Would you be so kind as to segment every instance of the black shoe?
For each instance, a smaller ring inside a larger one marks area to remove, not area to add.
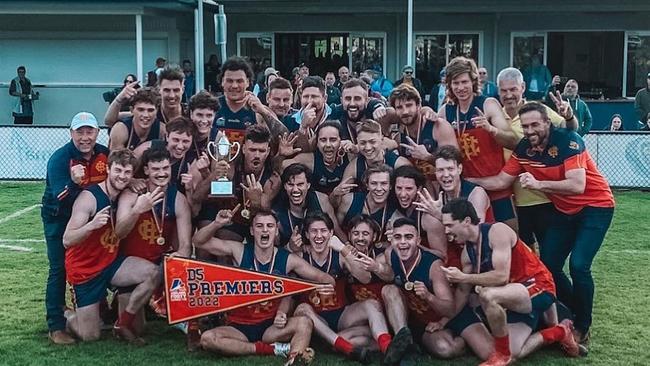
[[[370,354],[369,350],[365,347],[354,347],[352,351],[349,356],[349,358],[355,361],[357,361],[363,364],[370,364],[371,360],[370,358]]]
[[[409,346],[409,345],[413,344],[413,340],[411,332],[408,327],[404,327],[399,330],[392,340],[384,356],[383,363],[385,365],[391,365],[398,364],[404,356]]]
[[[400,362],[398,366],[415,366],[421,363],[418,357],[422,354],[420,349],[418,345],[413,343],[408,346],[406,353]]]

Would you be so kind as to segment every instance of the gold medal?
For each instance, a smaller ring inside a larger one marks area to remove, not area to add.
[[[246,219],[250,219],[250,211],[248,209],[244,208],[245,209],[242,209],[240,213],[243,218]]]
[[[410,281],[408,281],[404,284],[404,288],[408,291],[413,291],[414,289],[414,283]]]
[[[166,245],[165,244],[166,241],[165,238],[161,236],[156,239],[156,243],[160,246]]]

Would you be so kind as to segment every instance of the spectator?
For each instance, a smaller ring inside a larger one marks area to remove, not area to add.
[[[269,88],[270,83],[274,80],[279,77],[279,72],[272,67],[267,67],[264,72],[264,86],[262,90],[257,95],[260,100],[264,105],[268,105],[267,100],[267,96]]]
[[[327,97],[327,105],[336,104],[341,104],[341,92],[335,85],[336,80],[333,72],[329,72],[326,74],[325,81]]]
[[[17,69],[17,75],[19,75],[10,82],[9,94],[16,98],[12,112],[15,124],[33,124],[33,100],[37,99],[39,94],[33,91],[31,81],[26,76],[26,70],[25,66],[19,66]]]
[[[396,81],[394,86],[396,87],[403,83],[413,86],[419,93],[421,98],[424,99],[424,92],[422,88],[422,84],[420,80],[414,77],[414,70],[412,66],[407,65],[402,68],[402,78]]]
[[[492,97],[498,99],[498,89],[495,83],[488,79],[488,73],[486,67],[480,67],[478,70],[479,76],[479,80],[481,84],[482,91],[482,95],[488,97]]]
[[[439,74],[440,76],[440,81],[438,84],[434,85],[431,91],[429,98],[429,105],[434,111],[438,111],[439,107],[445,103],[446,95],[446,72],[444,68],[442,68]]]
[[[182,63],[182,69],[185,77],[184,80],[184,91],[183,95],[182,102],[187,104],[190,98],[194,95],[195,91],[195,76],[193,70],[191,60],[185,59]]]
[[[578,121],[578,128],[577,133],[581,136],[583,136],[589,132],[592,126],[592,115],[586,103],[580,99],[578,92],[578,84],[576,80],[570,78],[565,85],[563,96],[566,97],[572,108]]]
[[[216,54],[211,54],[208,61],[205,65],[205,75],[204,88],[213,94],[215,94],[220,91],[220,84],[217,80],[217,78],[220,73],[220,69],[221,65]]]
[[[611,132],[615,132],[624,131],[623,121],[622,120],[622,116],[619,114],[613,114],[610,123],[607,129],[607,130]]]
[[[370,88],[368,88],[368,96],[369,98],[373,98],[381,101],[384,105],[387,103],[387,99],[383,97],[380,93],[374,91]],[[358,77],[368,85],[371,85],[373,81],[372,76],[371,76],[365,71]]]
[[[635,97],[635,102],[634,106],[637,114],[639,123],[642,125],[641,130],[646,130],[650,129],[648,122],[650,121],[650,71],[647,75],[646,83],[647,83],[646,87],[639,90]]]
[[[393,85],[383,74],[381,66],[376,65],[373,69],[366,70],[365,73],[372,77],[373,81],[370,86],[370,90],[374,91],[380,94],[385,98],[388,98],[393,88]]]
[[[345,66],[341,66],[338,70],[338,74],[339,78],[335,83],[334,86],[337,87],[341,92],[342,90],[343,84],[349,80],[350,78],[350,73],[349,69]]]
[[[157,84],[157,77],[160,73],[165,67],[167,62],[165,58],[159,56],[156,60],[155,64],[155,68],[147,73],[147,82],[146,86],[149,87],[155,87]]]
[[[104,101],[110,104],[114,101],[117,96],[126,86],[133,83],[137,81],[137,77],[133,74],[127,74],[124,79],[122,86],[109,91],[102,94]],[[123,112],[129,111],[129,106],[125,104],[122,107],[120,111]],[[135,84],[134,87],[139,89],[139,85]]]
[[[545,99],[552,81],[550,70],[542,63],[542,53],[533,55],[530,66],[526,67],[522,72],[527,88],[525,94],[525,98],[529,101],[540,101]]]
[[[299,68],[298,73],[303,80],[306,77],[310,76],[310,70],[308,66],[303,62],[297,67]]]

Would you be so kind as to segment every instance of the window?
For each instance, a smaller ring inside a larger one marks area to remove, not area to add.
[[[479,66],[479,34],[423,34],[415,36],[415,59],[416,77],[422,81],[425,92],[429,92],[434,85],[440,82],[440,78],[439,73],[452,58],[459,56],[464,56],[475,60]]]
[[[634,97],[637,91],[647,86],[647,75],[650,70],[649,64],[650,62],[650,33],[644,33],[628,32],[626,39],[627,53],[626,77],[625,84],[626,89],[625,94],[626,97]]]
[[[263,81],[263,73],[265,69],[273,64],[273,36],[269,34],[238,34],[238,55],[244,57],[250,62],[257,79],[261,76]],[[258,82],[261,80],[256,80],[253,82]]]
[[[384,36],[362,35],[351,35],[351,72],[358,75],[368,69],[373,69],[380,68],[385,75],[384,64]]]
[[[546,95],[546,91],[550,88],[550,81],[551,75],[559,75],[561,82],[558,88],[561,92],[569,79],[575,79],[579,85],[579,94],[584,99],[613,99],[622,97],[623,75],[624,32],[611,32],[551,32],[513,33],[511,39],[511,61],[513,66],[521,70],[527,83],[527,91],[526,98],[531,99],[539,99]],[[630,69],[630,62],[628,58],[628,70]]]
[[[543,62],[546,63],[545,51],[546,47],[546,33],[513,33],[511,41],[512,52],[511,53],[511,65],[516,68],[522,70],[531,65],[532,55],[536,54],[541,55]]]

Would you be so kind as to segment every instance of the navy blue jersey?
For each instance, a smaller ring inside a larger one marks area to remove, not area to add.
[[[220,107],[215,116],[210,135],[210,141],[214,141],[217,135],[218,131],[224,132],[230,143],[237,142],[243,144],[245,135],[245,131],[248,126],[256,123],[256,115],[254,111],[245,107],[234,113],[228,106],[224,95],[218,98]]]
[[[147,141],[152,141],[160,138],[160,122],[157,118],[151,126],[149,132],[147,136],[144,140],[140,140],[134,129],[133,124],[133,117],[129,117],[120,121],[126,126],[128,133],[128,138],[126,148],[133,150],[141,144]]]
[[[315,190],[329,195],[333,190],[341,181],[345,170],[349,162],[347,154],[337,160],[337,164],[333,171],[329,169],[325,164],[323,154],[317,149],[313,154],[313,171],[311,179],[311,187]]]
[[[489,234],[492,224],[480,224],[479,227],[481,236],[480,251],[480,259],[472,243],[466,243],[465,247],[468,255],[473,267],[473,272],[481,273],[488,272],[493,270],[492,257],[492,249],[489,244]],[[480,271],[475,270],[479,267],[479,261],[480,263]]]
[[[284,247],[288,244],[295,226],[298,226],[301,231],[304,217],[297,217],[291,214],[288,201],[289,199],[284,191],[279,194],[274,203],[273,210],[276,214],[278,218],[280,237],[280,246]],[[305,199],[306,201],[306,207],[305,216],[310,213],[322,211],[316,192],[309,190]]]
[[[361,182],[364,174],[367,168],[367,164],[365,156],[359,154],[356,160],[356,176],[355,178],[357,182]],[[395,166],[399,157],[399,155],[393,151],[386,151],[384,157],[384,163],[390,167],[390,168],[395,169]]]

